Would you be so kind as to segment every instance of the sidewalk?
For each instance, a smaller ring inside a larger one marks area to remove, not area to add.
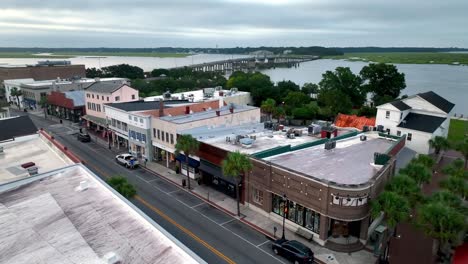
[[[376,263],[377,259],[371,252],[364,250],[348,254],[339,252],[332,251],[313,242],[310,242],[297,235],[292,231],[286,229],[285,233],[285,237],[290,240],[297,240],[310,247],[314,253],[316,258],[323,263],[338,264],[355,264]],[[236,200],[205,185],[199,185],[196,181],[192,180],[190,182],[192,190],[190,192],[203,199],[207,202],[221,210],[237,218],[237,204]],[[281,238],[282,225],[275,222],[267,216],[247,206],[241,204],[241,221],[273,239],[273,230],[275,226],[278,230],[276,236]],[[157,163],[148,161],[146,169],[154,172],[162,176],[168,180],[178,185],[182,185],[182,180],[187,178],[185,175],[177,174],[173,171]]]

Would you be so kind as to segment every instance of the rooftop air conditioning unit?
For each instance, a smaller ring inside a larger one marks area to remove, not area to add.
[[[384,126],[382,125],[378,125],[377,128],[378,133],[379,132],[383,132],[384,128]]]
[[[361,135],[360,137],[360,141],[366,141],[367,140],[367,136],[365,135]]]
[[[369,130],[369,126],[363,126],[363,132],[368,132]]]
[[[324,146],[326,150],[330,150],[335,148],[336,146],[336,141],[330,141],[326,142]]]

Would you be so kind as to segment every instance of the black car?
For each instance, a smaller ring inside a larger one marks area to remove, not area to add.
[[[91,140],[91,138],[89,134],[82,133],[78,133],[77,138],[79,141],[84,142],[90,142]]]
[[[286,258],[296,264],[314,263],[314,254],[310,248],[299,242],[295,240],[287,240],[279,239],[274,242],[272,246],[273,251],[276,255],[280,255]]]

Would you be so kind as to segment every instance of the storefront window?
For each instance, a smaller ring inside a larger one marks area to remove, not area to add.
[[[259,189],[254,188],[254,195],[253,199],[254,197],[254,202],[261,205],[263,204],[263,191],[257,190]]]
[[[288,200],[286,201],[288,209],[286,213],[286,218],[291,221],[316,233],[319,233],[320,221],[320,214],[293,201]],[[283,208],[284,203],[282,197],[274,194],[272,194],[272,211],[278,215],[283,216]]]

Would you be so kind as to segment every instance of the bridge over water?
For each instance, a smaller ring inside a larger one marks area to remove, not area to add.
[[[320,56],[266,56],[262,57],[251,57],[232,59],[223,60],[197,64],[194,64],[187,66],[173,68],[173,69],[182,68],[186,67],[191,68],[195,71],[201,71],[206,72],[210,71],[229,72],[241,70],[253,70],[269,68],[282,67],[296,67],[302,62],[310,61],[320,59]]]

